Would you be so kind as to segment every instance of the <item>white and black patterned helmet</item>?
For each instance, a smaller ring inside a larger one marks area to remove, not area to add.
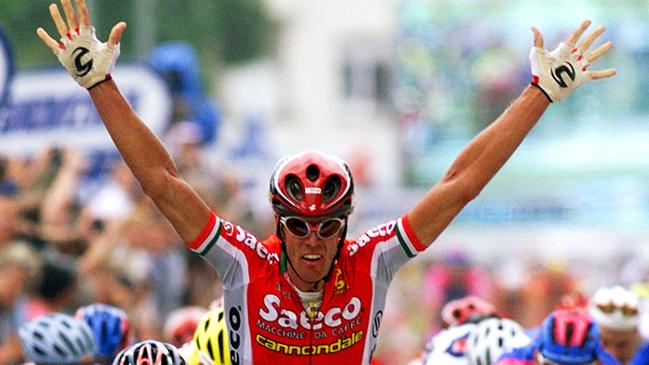
[[[488,318],[480,322],[474,327],[469,335],[465,354],[468,360],[468,365],[490,365],[496,362],[501,355],[514,349],[523,347],[530,343],[530,339],[525,333],[523,328],[516,322],[512,320],[504,318]]]
[[[92,331],[86,323],[69,315],[61,313],[54,313],[38,317],[24,324],[19,329],[19,335],[25,355],[31,361],[37,364],[63,364],[67,365],[78,364],[91,360],[97,349]]]
[[[152,340],[146,340],[130,346],[120,352],[113,361],[113,365],[186,365],[186,361],[181,355],[177,348],[171,344]]]

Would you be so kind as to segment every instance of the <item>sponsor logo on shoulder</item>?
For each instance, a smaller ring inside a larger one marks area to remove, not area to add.
[[[279,257],[277,253],[269,252],[267,248],[253,235],[246,231],[240,225],[234,225],[230,222],[222,220],[223,227],[223,231],[222,235],[231,239],[247,247],[257,253],[258,256],[272,264],[279,262]]]
[[[370,229],[364,233],[354,242],[347,247],[350,252],[350,256],[353,256],[358,250],[366,245],[374,239],[378,238],[389,237],[393,235],[397,222],[395,219],[384,224],[382,224]]]
[[[231,364],[239,364],[240,360],[238,351],[241,346],[242,339],[239,333],[242,323],[240,308],[236,307],[231,307],[228,312],[228,323],[230,328],[228,336],[230,344],[230,358]]]

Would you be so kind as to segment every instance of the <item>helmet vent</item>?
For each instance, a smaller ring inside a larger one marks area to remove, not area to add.
[[[72,351],[75,355],[80,355],[77,352],[73,343],[64,333],[60,333],[60,337],[66,345],[68,349]],[[76,341],[79,346],[82,346],[82,343],[80,339],[76,339],[78,340]],[[65,353],[62,349],[60,350],[57,349],[58,352],[59,350],[62,354],[66,354]]]
[[[304,194],[302,185],[298,177],[294,175],[288,175],[285,179],[285,187],[288,194],[292,199],[298,202],[302,202],[304,199]]]
[[[57,354],[58,354],[63,357],[67,355],[66,354],[59,346],[55,344],[53,347]]]
[[[574,331],[574,325],[571,323],[570,322],[567,326],[566,333],[566,343],[570,344],[572,341],[572,339]]]
[[[339,176],[331,176],[326,180],[322,194],[322,200],[325,204],[330,201],[338,195],[342,186],[342,182]]]
[[[225,331],[221,330],[218,335],[219,350],[220,362],[221,364],[225,364],[225,360],[224,339],[224,332]],[[223,312],[221,312],[220,314],[221,318],[223,316]]]
[[[319,178],[320,174],[320,170],[316,165],[312,164],[307,167],[306,172],[307,179],[312,182],[314,182]]]
[[[207,343],[207,348],[209,353],[209,357],[212,359],[214,359],[214,355],[212,342],[210,338]]]

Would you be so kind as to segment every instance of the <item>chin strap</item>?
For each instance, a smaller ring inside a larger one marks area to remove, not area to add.
[[[346,216],[344,219],[344,225],[342,234],[341,234],[336,253],[328,272],[323,278],[322,280],[326,282],[330,279],[333,272],[334,267],[338,260],[345,240],[347,232],[347,227],[348,219]]]

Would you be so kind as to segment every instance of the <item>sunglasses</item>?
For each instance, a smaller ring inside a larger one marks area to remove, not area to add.
[[[625,316],[637,316],[640,310],[636,307],[625,305],[618,306],[611,302],[608,303],[598,304],[595,306],[602,312],[606,314],[611,314],[617,311],[621,312]]]
[[[563,365],[560,363],[558,363],[548,359],[544,357],[540,351],[538,351],[537,354],[536,364],[539,365]],[[598,362],[599,361],[595,360],[591,362],[583,365],[597,365]]]
[[[339,218],[329,218],[317,223],[311,223],[299,217],[291,216],[289,217],[281,217],[280,221],[290,233],[298,238],[302,239],[307,238],[314,230],[320,239],[326,239],[331,238],[338,234],[346,222]]]

